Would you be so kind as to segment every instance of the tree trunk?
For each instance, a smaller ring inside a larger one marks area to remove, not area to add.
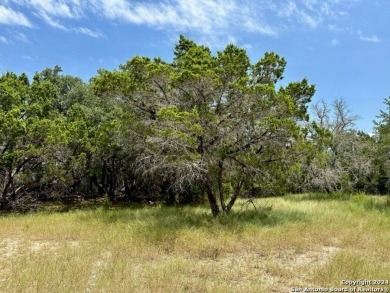
[[[220,160],[218,163],[218,180],[217,178],[218,184],[218,188],[220,200],[222,210],[225,211],[226,211],[225,198],[224,199],[223,181],[223,160]]]
[[[226,208],[226,212],[230,212],[230,211],[234,204],[241,192],[241,188],[243,184],[243,179],[241,179],[241,180],[237,182],[234,192]]]
[[[212,189],[212,187],[209,181],[208,181],[203,184],[205,185],[208,198],[208,199],[212,213],[214,217],[214,218],[218,216],[220,212],[219,208],[215,194]]]

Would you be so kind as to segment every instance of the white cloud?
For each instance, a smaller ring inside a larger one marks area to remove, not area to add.
[[[8,25],[17,25],[29,27],[32,27],[32,23],[22,13],[15,11],[2,5],[0,5],[0,23]]]
[[[145,3],[139,2],[133,4],[124,0],[91,0],[95,10],[104,16],[111,19],[142,25],[146,25],[161,28],[168,28],[176,30],[192,30],[204,33],[208,33],[223,28],[227,28],[236,14],[237,8],[235,1],[212,0],[174,0],[157,3]]]
[[[70,19],[74,19],[78,18],[83,14],[83,10],[81,5],[79,1],[75,0],[62,0],[58,1],[54,0],[9,0],[9,2],[12,2],[17,5],[29,8],[32,12],[34,14],[44,20],[46,23],[55,28],[63,30],[67,30],[66,26],[61,23],[57,18]]]
[[[41,19],[51,27],[65,31],[81,34],[96,38],[104,36],[101,31],[80,25],[77,21],[81,18],[92,18],[98,16],[103,19],[118,23],[127,23],[146,26],[165,31],[169,34],[185,33],[189,32],[201,39],[223,43],[231,36],[239,40],[241,33],[246,32],[273,37],[277,36],[282,32],[298,26],[314,29],[322,27],[332,30],[332,23],[345,16],[348,10],[357,0],[286,0],[282,1],[260,0],[255,1],[249,0],[169,0],[147,1],[123,0],[0,0],[4,6],[0,6],[0,23],[6,21],[10,24],[17,24],[17,19],[26,26],[32,26],[30,21],[22,14],[6,7],[11,5],[30,9],[30,14]],[[2,16],[2,10],[7,11],[8,19]]]
[[[57,16],[63,18],[77,18],[83,14],[81,4],[77,1],[69,1],[60,0],[62,1],[44,0],[22,0],[26,6],[30,7],[34,10],[40,15],[44,15],[44,14],[53,16]],[[18,0],[16,1],[22,1]]]
[[[249,50],[253,49],[253,46],[250,44],[245,44],[241,46],[243,48],[247,50]]]
[[[339,43],[340,42],[336,39],[332,39],[331,41],[331,45],[333,46],[337,46]]]
[[[312,28],[316,28],[322,21],[322,17],[314,17],[302,11],[299,11],[299,15],[300,19],[301,22],[308,25]]]
[[[335,8],[326,2],[321,2],[314,0],[303,0],[300,8],[297,1],[293,1],[289,0],[285,5],[278,8],[278,16],[284,18],[285,18],[291,22],[295,22],[297,21],[303,24],[308,26],[312,29],[316,28],[328,19],[334,17],[340,13],[334,11]]]
[[[77,19],[84,14],[83,8],[79,0],[72,0],[68,1],[64,0],[57,1],[53,0],[10,0],[17,4],[26,6],[30,8],[35,16],[39,17],[51,27],[65,31],[72,31],[92,37],[97,38],[104,35],[99,31],[95,31],[85,27],[75,27],[72,25],[67,25],[65,22],[66,19]],[[26,37],[20,36],[19,40],[26,41]]]
[[[310,28],[316,28],[322,21],[322,16],[318,15],[318,14],[313,16],[306,12],[302,9],[298,8],[297,4],[293,1],[289,1],[287,4],[282,7],[280,7],[278,13],[279,17],[286,18],[292,21],[298,20],[300,22],[304,24],[309,25]],[[312,5],[314,5],[315,1],[311,1],[310,4],[311,5],[307,4],[310,10],[314,9]]]
[[[374,35],[369,36],[365,36],[360,34],[359,39],[363,41],[370,42],[372,42],[377,43],[381,41],[378,36]]]
[[[332,6],[332,2],[325,2],[324,0],[318,8],[321,14],[327,17],[334,18],[343,17],[347,15],[347,12],[343,10],[338,6],[336,6],[334,2]]]
[[[42,11],[39,14],[44,21],[48,24],[54,28],[55,28],[66,31],[68,30],[66,26],[55,20],[50,16],[46,13]]]
[[[94,31],[90,29],[83,27],[77,27],[79,28],[74,28],[73,30],[78,33],[86,35],[91,37],[98,38],[105,36],[99,31]]]
[[[102,58],[95,58],[91,56],[90,58],[89,56],[89,60],[90,60],[96,63],[102,64],[104,61]]]
[[[317,4],[318,4],[318,0],[302,0],[302,2],[306,8],[311,9],[309,10],[314,10]]]
[[[286,18],[292,23],[298,22],[311,28],[316,30],[321,24],[328,25],[329,22],[345,18],[348,14],[349,9],[354,5],[361,0],[289,0],[274,8],[274,10],[279,15],[277,16]]]
[[[30,42],[28,38],[25,34],[20,32],[15,32],[17,33],[13,33],[13,37],[16,39],[25,43],[30,43]]]
[[[8,41],[7,38],[3,36],[0,36],[0,42],[2,43],[6,43],[7,45]]]
[[[252,19],[247,19],[242,25],[250,32],[260,33],[264,35],[275,36],[278,34],[277,29],[270,26],[256,22]]]
[[[333,24],[328,24],[328,28],[330,31],[337,32],[341,32],[345,30],[346,29],[338,26],[338,25],[331,23]]]
[[[276,30],[262,20],[255,18],[251,9],[247,9],[251,2],[242,3],[235,0],[168,0],[157,3],[151,2],[146,3],[140,2],[133,3],[123,0],[90,0],[95,12],[113,20],[154,27],[158,29],[166,29],[176,31],[190,31],[204,35],[227,35],[232,32],[244,29],[248,31],[273,36],[277,34]]]

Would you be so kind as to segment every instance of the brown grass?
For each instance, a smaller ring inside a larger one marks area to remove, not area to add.
[[[326,200],[306,195],[281,197],[256,200],[257,212],[252,208],[240,210],[244,202],[239,202],[233,214],[215,220],[210,217],[207,207],[170,208],[161,206],[150,207],[77,210],[66,213],[40,213],[28,215],[9,215],[0,217],[0,292],[172,292],[290,292],[292,287],[342,287],[341,280],[378,279],[389,279],[390,263],[390,209],[383,198],[359,195],[346,200]]]

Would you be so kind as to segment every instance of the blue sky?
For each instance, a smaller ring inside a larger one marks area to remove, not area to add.
[[[24,72],[31,76],[36,72],[60,64],[65,74],[76,75],[87,81],[96,74],[98,68],[114,69],[135,55],[158,57],[171,62],[173,49],[180,33],[200,43],[207,45],[214,51],[223,49],[226,44],[233,43],[246,49],[253,64],[267,51],[273,51],[287,59],[284,83],[307,77],[311,83],[316,84],[317,91],[313,102],[323,99],[329,103],[338,98],[345,99],[352,113],[360,116],[357,127],[367,132],[371,131],[375,117],[384,109],[383,99],[390,95],[390,1],[385,0],[176,0],[148,1],[123,0],[0,0],[0,74],[9,71],[20,73]]]

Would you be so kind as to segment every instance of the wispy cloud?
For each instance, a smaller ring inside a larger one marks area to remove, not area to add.
[[[301,23],[305,24],[312,28],[316,28],[322,20],[322,17],[314,17],[302,9],[298,8],[297,4],[293,1],[288,1],[286,4],[278,8],[278,15],[279,17],[284,18],[290,21],[291,22],[297,21]],[[314,3],[310,4],[311,5]]]
[[[257,21],[255,21],[252,19],[248,19],[242,23],[243,26],[247,31],[257,33],[264,34],[262,35],[277,36],[278,34],[278,32],[276,28],[266,24],[262,24]]]
[[[337,27],[331,22],[347,18],[352,7],[362,0],[289,0],[287,1],[281,1],[278,5],[274,5],[274,10],[280,18],[284,18],[292,24],[296,24],[299,23],[312,29],[316,29],[323,26],[323,27],[331,29],[329,26]]]
[[[32,27],[33,26],[29,19],[23,14],[14,10],[10,8],[8,8],[2,5],[0,5],[0,23],[8,25],[17,25],[21,26]]]
[[[26,7],[30,9],[32,15],[44,21],[48,25],[56,29],[68,32],[74,32],[96,38],[102,37],[104,35],[99,30],[95,30],[85,27],[80,27],[74,26],[74,22],[69,23],[69,20],[76,20],[85,15],[84,10],[87,10],[88,6],[88,1],[70,0],[62,0],[58,1],[54,0],[8,0],[7,2],[12,3],[18,7]],[[15,38],[24,42],[28,42],[28,39],[23,35],[20,34]],[[14,11],[14,15],[23,15],[19,12]],[[0,8],[0,20],[2,19],[1,14],[1,5]],[[4,9],[10,9],[4,7]]]
[[[110,19],[142,25],[146,25],[158,28],[166,28],[176,30],[191,30],[203,33],[210,33],[219,29],[227,28],[237,14],[237,5],[236,1],[228,0],[217,0],[213,1],[207,0],[175,0],[156,3],[147,3],[137,2],[133,3],[123,0],[90,0],[95,8],[95,11]]]
[[[331,41],[331,45],[333,46],[337,46],[339,43],[340,42],[336,39],[332,39]]]
[[[78,18],[83,14],[83,10],[81,5],[78,0],[63,0],[59,1],[51,0],[9,0],[9,2],[12,2],[16,5],[29,8],[34,15],[39,17],[49,25],[55,28],[63,30],[67,30],[65,25],[61,23],[60,19],[74,19]]]
[[[341,27],[333,23],[329,24],[328,23],[328,28],[330,31],[338,33],[341,32],[348,30],[348,28]]]
[[[89,60],[90,60],[96,63],[102,64],[104,61],[103,59],[99,57],[100,58],[95,58],[91,56],[90,58],[89,56]]]
[[[117,23],[141,25],[165,31],[169,34],[181,32],[189,32],[202,38],[214,39],[218,38],[226,40],[230,35],[239,40],[241,32],[246,32],[273,37],[277,36],[291,27],[306,27],[313,30],[322,27],[329,29],[329,24],[341,17],[347,15],[348,8],[355,2],[360,0],[288,0],[280,1],[260,0],[256,1],[248,0],[169,0],[147,1],[113,0],[2,0],[4,4],[0,8],[0,23],[16,24],[32,26],[31,22],[22,13],[10,8],[27,8],[31,11],[28,15],[42,20],[51,27],[65,31],[77,33],[96,38],[103,37],[104,33],[96,29],[92,29],[78,24],[79,19],[97,17]]]
[[[74,0],[68,1],[64,0],[60,1],[50,0],[13,0],[20,3],[21,1],[24,5],[29,7],[34,10],[40,15],[46,15],[59,17],[64,18],[77,18],[83,14],[83,10],[81,6],[79,1],[72,1]]]
[[[230,37],[239,38],[239,32],[247,32],[274,37],[278,35],[277,25],[270,25],[264,16],[266,7],[265,3],[270,3],[266,0],[262,0],[260,4],[254,4],[250,0],[167,0],[155,2],[132,2],[124,0],[89,0],[94,12],[105,18],[109,19],[116,22],[129,23],[139,25],[145,25],[160,30],[164,30],[170,34],[175,34],[185,32],[189,32],[195,35],[206,43],[212,42],[215,44],[225,43]]]
[[[78,33],[82,34],[95,38],[99,38],[104,36],[104,34],[99,31],[98,30],[94,31],[88,28],[82,27],[77,27],[79,28],[74,28],[73,30]]]
[[[359,35],[359,39],[362,41],[368,42],[379,43],[381,41],[378,36],[374,35],[367,36],[360,34]]]
[[[60,29],[61,30],[66,31],[68,30],[66,26],[62,24],[58,21],[54,19],[46,13],[42,11],[39,14],[40,16],[46,23],[54,28]]]
[[[318,0],[302,0],[303,5],[307,8],[311,10],[315,10],[318,4]]]
[[[3,36],[0,36],[0,42],[3,43],[7,44],[8,42],[7,38]]]
[[[28,38],[24,33],[20,32],[16,32],[12,33],[13,37],[18,40],[25,43],[30,43],[30,42]]]
[[[332,18],[344,17],[348,14],[344,9],[337,4],[340,4],[336,1],[331,2],[321,1],[321,2],[316,9],[318,9],[320,14],[321,14],[324,16]],[[349,1],[344,1],[344,5],[345,4]]]

